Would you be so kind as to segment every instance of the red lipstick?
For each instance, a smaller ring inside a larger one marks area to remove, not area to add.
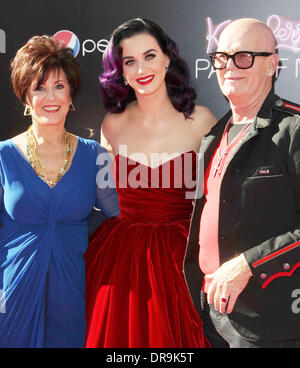
[[[136,79],[137,82],[142,85],[146,85],[150,83],[151,83],[154,78],[154,75],[150,75],[143,78],[140,78]]]

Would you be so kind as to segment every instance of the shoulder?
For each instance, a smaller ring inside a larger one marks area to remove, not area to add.
[[[13,139],[8,139],[4,141],[0,141],[0,169],[1,173],[3,169],[3,171],[9,170],[10,166],[11,163],[17,159],[19,160],[19,156],[17,155],[16,154],[16,149],[20,150],[12,140]],[[2,181],[3,184],[3,176],[0,175],[0,186]]]
[[[87,152],[90,152],[90,154],[94,154],[96,155],[103,152],[106,152],[104,148],[96,141],[91,139],[83,138],[78,136],[78,144],[80,144],[84,147]]]
[[[102,120],[101,131],[102,133],[110,135],[111,134],[117,129],[117,125],[119,124],[123,117],[124,112],[122,113],[109,113],[108,111],[104,117],[103,122]]]
[[[280,117],[277,123],[281,126],[283,130],[289,131],[289,134],[293,135],[295,131],[299,132],[300,128],[300,105],[297,104],[288,100],[280,98],[276,102],[274,106],[274,109],[280,112],[279,117]]]
[[[207,107],[198,105],[195,105],[194,111],[193,112],[191,116],[193,119],[193,124],[199,131],[202,135],[206,135],[212,128],[217,122],[217,118],[215,116]]]
[[[300,119],[300,105],[297,104],[293,102],[289,101],[285,99],[279,98],[275,103],[274,107],[275,109],[287,114],[287,115],[299,117]]]
[[[7,151],[11,149],[13,145],[12,140],[8,139],[9,140],[1,141],[0,142],[0,154],[2,154],[2,153]]]
[[[5,140],[0,142],[0,148],[1,152],[2,152],[12,149],[16,147],[23,152],[27,151],[26,150],[26,132],[24,132],[10,139]]]
[[[106,135],[111,135],[118,131],[125,123],[126,125],[126,121],[132,117],[132,113],[133,113],[135,109],[132,102],[127,105],[125,110],[123,112],[119,113],[112,113],[108,112],[104,117],[101,127],[101,131]]]
[[[111,113],[107,113],[104,118],[101,126],[100,133],[100,140],[101,144],[108,152],[112,153],[112,148],[111,143],[114,139],[117,129],[117,120],[118,116],[116,116],[116,114]]]
[[[192,114],[192,116],[198,117],[198,118],[210,120],[208,119],[215,119],[216,121],[216,118],[212,112],[207,107],[199,105],[195,105],[194,110]]]
[[[112,153],[113,151],[112,147],[115,143],[126,127],[126,122],[130,120],[127,109],[123,112],[119,113],[107,113],[104,118],[101,126],[100,135],[100,140],[101,144],[108,152]]]
[[[100,165],[104,163],[110,162],[110,156],[105,148],[95,140],[78,137],[78,144],[79,144],[83,147],[83,151],[81,148],[81,154],[84,155],[84,161],[88,167],[97,168],[97,165]]]
[[[15,145],[19,147],[20,146],[24,146],[25,143],[26,145],[27,139],[27,132],[24,132],[18,135],[13,137],[10,141],[14,143]]]

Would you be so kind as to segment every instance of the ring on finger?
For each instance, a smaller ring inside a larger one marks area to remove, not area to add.
[[[221,303],[227,303],[229,298],[230,297],[221,296],[221,300],[220,298]]]

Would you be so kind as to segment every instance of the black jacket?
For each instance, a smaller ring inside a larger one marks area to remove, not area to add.
[[[240,295],[233,311],[228,317],[239,334],[250,340],[279,340],[300,338],[300,107],[279,98],[271,91],[265,101],[255,121],[237,146],[223,176],[220,191],[219,218],[219,245],[220,265],[243,252],[253,273],[246,288]],[[203,275],[198,264],[199,240],[199,223],[205,197],[195,200],[184,263],[184,273],[192,299],[201,317],[200,291],[203,279]],[[199,157],[204,157],[204,170],[207,166],[219,142],[231,113],[229,111],[203,139]],[[198,188],[203,186],[199,179]]]

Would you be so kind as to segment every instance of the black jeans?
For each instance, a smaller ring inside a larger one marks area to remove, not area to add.
[[[201,316],[203,322],[203,326],[204,334],[207,338],[211,344],[213,348],[300,348],[300,340],[272,341],[254,341],[248,340],[241,336],[233,327],[226,314],[222,314],[218,312],[214,309],[213,305],[208,305],[205,300],[204,312]]]

